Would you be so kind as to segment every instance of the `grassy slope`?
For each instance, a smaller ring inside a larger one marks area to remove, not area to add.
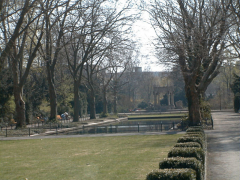
[[[148,173],[153,169],[157,169],[159,161],[167,157],[167,153],[173,146],[180,135],[155,135],[151,136],[132,136],[110,137],[101,137],[75,138],[32,140],[10,141],[0,141],[0,175],[2,180],[16,179],[41,180],[46,179],[51,180],[55,179],[68,180],[86,180],[107,180],[113,179],[117,180],[136,179],[145,179],[147,173]]]
[[[165,113],[167,114],[130,114],[129,117],[135,117],[133,118],[138,117],[166,117],[167,118],[169,116],[184,116],[187,114],[185,113],[171,113],[173,114],[169,113]]]
[[[186,115],[187,114],[181,113],[177,113],[175,114],[148,114],[150,115],[143,114],[129,115],[129,120],[127,121],[179,121],[182,119],[177,116],[181,116],[182,117]],[[130,119],[132,118],[143,118],[145,119]],[[178,118],[173,118],[175,116]],[[151,117],[154,117],[152,120]],[[170,116],[171,118],[168,117]],[[145,116],[146,118],[144,118]]]
[[[163,118],[149,119],[145,118],[147,119],[131,119],[127,121],[171,121],[169,122],[174,121],[179,121],[182,119],[180,118]]]

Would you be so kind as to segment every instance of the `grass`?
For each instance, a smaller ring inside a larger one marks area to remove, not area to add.
[[[166,117],[166,118],[170,116],[184,116],[187,114],[185,113],[171,113],[173,114],[169,113],[164,114],[166,113],[162,114],[139,114],[129,115],[129,117],[135,117],[133,118],[142,117],[147,117],[145,118],[150,117]]]
[[[1,150],[0,151],[0,175],[2,180],[16,180],[28,178],[28,180],[44,180],[42,179],[52,180],[56,179],[63,180],[109,180],[113,179],[118,180],[133,180],[135,179],[142,180],[146,178],[146,174],[152,170],[158,168],[159,161],[166,157],[169,150],[173,147],[177,140],[181,135],[175,135],[161,135],[139,136],[100,137],[89,137],[53,139],[40,139],[28,140],[6,141],[0,141]]]
[[[165,114],[153,114],[145,115],[147,114],[130,115],[129,117],[129,121],[128,119],[129,123],[131,121],[139,121],[137,122],[142,121],[179,121],[183,118],[179,118],[179,116],[182,117],[186,115],[187,114],[182,113],[178,113],[174,114],[167,113]],[[130,119],[132,118],[142,118],[140,119]],[[169,118],[170,117],[172,118]],[[142,119],[143,118],[145,119]]]
[[[158,118],[154,119],[149,119],[145,118],[147,119],[132,119],[128,120],[128,122],[135,121],[139,121],[137,122],[144,121],[179,121],[182,119],[180,118],[162,118],[156,119]]]

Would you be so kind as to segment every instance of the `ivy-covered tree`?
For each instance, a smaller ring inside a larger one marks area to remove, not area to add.
[[[237,114],[239,112],[240,106],[240,76],[236,75],[238,74],[233,74],[234,80],[231,86],[231,88],[234,94],[234,110]]]
[[[0,72],[0,80],[1,78],[0,85],[0,117],[5,117],[5,113],[8,112],[9,108],[7,104],[9,104],[6,102],[8,102],[13,94],[13,82],[12,75],[10,69],[6,69],[8,68],[4,69]]]
[[[36,115],[36,116],[41,113],[39,107],[42,103],[42,102],[47,96],[48,88],[46,76],[44,76],[45,71],[41,68],[40,67],[38,68],[32,68],[30,72],[29,76],[26,81],[26,83],[23,90],[24,94],[26,113],[26,123],[29,124],[32,119],[31,117]]]

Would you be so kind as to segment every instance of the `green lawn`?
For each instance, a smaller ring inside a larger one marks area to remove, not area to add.
[[[135,121],[139,121],[137,122],[144,121],[179,121],[183,118],[182,117],[186,115],[187,114],[182,113],[178,113],[174,114],[166,113],[168,114],[153,114],[145,115],[147,114],[130,115],[128,121],[128,122]],[[137,118],[135,119],[130,119],[132,118]],[[138,118],[140,119],[137,119]]]
[[[147,119],[129,119],[128,122],[135,121],[140,121],[138,122],[143,121],[179,121],[182,119],[180,118],[163,118],[149,119],[145,118]]]
[[[131,136],[109,137],[87,137],[73,138],[51,139],[20,140],[14,141],[0,141],[0,179],[5,180],[25,180],[26,177],[29,180],[51,180],[55,179],[60,180],[127,180],[144,180],[147,173],[156,168],[157,170],[159,161],[166,157],[169,150],[173,147],[177,140],[181,135],[151,135],[147,136]]]
[[[129,117],[135,117],[133,118],[142,117],[147,117],[145,118],[150,117],[166,117],[166,118],[170,116],[184,116],[187,114],[185,113],[171,113],[173,114],[169,113],[164,114],[166,113],[162,114],[132,114],[134,115],[130,114]]]

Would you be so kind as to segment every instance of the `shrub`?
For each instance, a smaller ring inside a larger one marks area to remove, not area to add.
[[[211,108],[209,103],[208,102],[201,99],[200,102],[200,111],[202,119],[211,119]]]
[[[179,158],[168,158],[163,161],[162,160],[159,164],[159,168],[161,169],[165,169],[166,168],[170,169],[175,168],[173,169],[186,168],[190,168],[196,171],[196,179],[199,180],[203,180],[203,168],[202,163],[195,158],[181,158],[177,157]]]
[[[162,169],[154,171],[148,174],[146,180],[164,180],[168,179],[177,180],[196,180],[196,171],[192,169],[188,168],[184,168],[186,169]]]
[[[181,127],[183,130],[186,130],[186,128],[188,127],[189,123],[190,123],[189,118],[187,115],[185,115],[181,117],[181,123],[179,123],[178,125],[181,126]],[[183,126],[183,127],[182,127]]]
[[[184,137],[180,137],[177,141],[177,143],[194,142],[196,142],[200,144],[202,148],[204,147],[204,143],[203,139],[199,137],[190,136],[186,136]]]
[[[195,142],[188,142],[184,143],[176,143],[174,147],[194,147],[201,148],[201,145],[199,143]]]
[[[147,103],[143,101],[142,102],[138,104],[138,108],[144,109],[148,107],[148,103]]]
[[[109,114],[107,113],[103,113],[103,112],[98,116],[101,118],[105,118],[109,116]]]
[[[204,133],[199,131],[200,132],[186,132],[186,134],[198,134],[204,137],[205,137],[205,134]]]
[[[194,157],[198,160],[202,162],[204,166],[205,155],[204,152],[205,151],[201,148],[193,147],[177,147],[173,148],[173,149],[169,151],[168,156],[169,157]]]
[[[200,132],[204,133],[204,131],[202,127],[203,126],[191,126],[193,127],[189,127],[186,131],[187,132]]]
[[[190,137],[201,138],[203,142],[205,139],[203,138],[205,137],[200,134],[193,133],[191,134],[186,134],[183,136],[181,137]]]
[[[236,96],[234,96],[234,112],[237,113],[239,112],[240,106],[240,97]]]
[[[188,133],[183,136],[184,137],[192,137],[201,138],[203,141],[204,143],[205,139],[205,135],[198,133]]]
[[[202,133],[194,132],[189,132],[184,135],[186,136],[192,136],[204,138],[203,134]]]

